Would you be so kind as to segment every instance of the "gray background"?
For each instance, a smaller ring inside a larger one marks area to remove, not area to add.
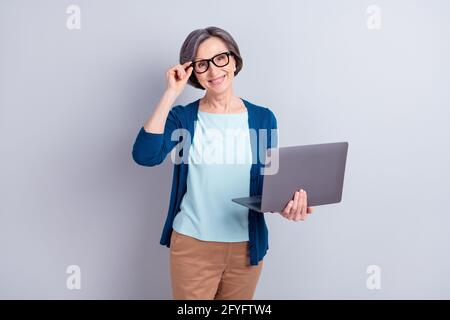
[[[180,1],[20,1],[0,1],[0,262],[0,298],[119,299],[171,299],[167,248],[158,245],[168,206],[172,169],[169,157],[161,167],[143,168],[132,161],[131,150],[136,135],[165,88],[165,70],[177,62],[180,45],[190,30],[215,24],[229,31],[239,43],[245,66],[235,82],[235,93],[255,103],[272,108],[279,121],[281,146],[338,141],[350,141],[342,204],[318,207],[308,221],[295,223],[276,215],[266,214],[270,235],[270,247],[255,299],[333,299],[450,298],[450,245],[448,200],[450,171],[449,147],[450,63],[450,26],[448,1],[350,1]],[[72,3],[81,6],[81,30],[66,29],[66,7]],[[373,3],[382,9],[382,30],[368,30],[366,8]],[[66,289],[66,267],[73,264],[81,266],[81,290]],[[368,265],[381,267],[381,290],[369,290],[366,286]],[[176,103],[184,104],[203,96],[201,91],[188,87]]]

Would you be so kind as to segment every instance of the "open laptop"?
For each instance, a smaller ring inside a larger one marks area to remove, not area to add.
[[[348,146],[348,142],[336,142],[334,143],[316,144],[310,145],[287,147],[281,147],[277,149],[270,149],[266,152],[278,152],[278,171],[274,174],[265,174],[271,170],[267,167],[264,168],[264,179],[262,195],[232,199],[232,201],[259,212],[281,212],[288,202],[293,197],[295,190],[304,189],[307,193],[307,205],[310,207],[341,202],[342,196],[343,186]]]

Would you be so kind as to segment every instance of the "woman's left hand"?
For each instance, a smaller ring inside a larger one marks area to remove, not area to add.
[[[289,220],[297,221],[301,220],[302,221],[306,220],[308,214],[311,214],[313,211],[313,207],[307,207],[307,193],[302,188],[294,193],[293,199],[290,200],[284,209],[280,213],[283,217]]]

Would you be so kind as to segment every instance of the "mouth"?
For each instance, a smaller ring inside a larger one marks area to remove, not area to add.
[[[217,77],[210,80],[208,80],[208,84],[209,83],[215,86],[216,85],[220,85],[224,80],[226,76],[227,75],[222,75],[224,76]]]

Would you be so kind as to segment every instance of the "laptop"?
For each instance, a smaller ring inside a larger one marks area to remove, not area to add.
[[[269,149],[266,154],[266,159],[271,153],[273,158],[273,152],[278,152],[278,170],[270,169],[271,163],[264,167],[264,179],[262,195],[230,199],[233,201],[258,212],[281,212],[297,190],[304,189],[307,193],[307,205],[310,207],[335,203],[339,203],[342,198],[344,178],[348,147],[348,142],[336,142],[332,143],[316,144],[287,147],[282,147],[275,149]],[[266,174],[271,171],[276,172],[275,174]]]

